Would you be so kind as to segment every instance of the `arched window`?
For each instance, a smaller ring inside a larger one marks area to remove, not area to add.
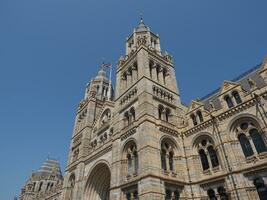
[[[40,182],[38,192],[40,192],[42,188],[43,182]]]
[[[193,114],[190,115],[190,116],[192,120],[193,124],[193,125],[197,125],[197,120],[195,115]]]
[[[210,200],[217,200],[217,198],[215,194],[215,191],[213,189],[209,189],[207,192],[209,199]]]
[[[196,113],[198,117],[200,122],[203,122],[203,117],[201,111],[197,111],[197,113]]]
[[[220,200],[228,200],[229,198],[228,197],[228,193],[227,195],[225,188],[223,186],[219,186],[221,187],[218,187],[217,191],[218,191],[220,198]]]
[[[130,123],[130,119],[128,111],[124,113],[124,118],[125,126],[128,126]]]
[[[133,106],[130,110],[131,118],[130,122],[131,124],[134,120],[135,122],[135,110]]]
[[[173,154],[172,150],[169,154],[169,163],[170,171],[173,171],[174,168],[173,163]]]
[[[257,178],[254,180],[254,184],[257,190],[258,194],[260,200],[266,200],[267,198],[267,188],[265,184],[263,179],[260,177],[261,178]]]
[[[260,134],[257,129],[251,129],[249,132],[255,147],[258,153],[266,152],[267,148],[266,150],[266,146],[263,140],[261,135]]]
[[[165,194],[165,200],[171,200],[172,196],[172,191],[168,189],[166,189]]]
[[[164,111],[164,107],[161,105],[159,105],[158,108],[158,118],[162,120],[163,120],[163,119],[164,115],[163,117]]]
[[[161,146],[161,163],[162,169],[166,171],[166,170],[173,171],[174,171],[174,146],[167,141],[165,140],[166,141],[162,141]]]
[[[163,83],[166,84],[166,81],[167,71],[164,67],[163,72]]]
[[[156,66],[157,80],[158,82],[159,80],[159,76],[160,70],[160,66]]]
[[[213,146],[209,146],[207,149],[209,153],[210,158],[212,166],[212,167],[216,167],[219,166],[219,163],[216,151],[214,150]]]
[[[245,134],[240,134],[238,137],[242,150],[246,158],[247,157],[252,156],[254,154],[250,143]]]
[[[167,170],[166,157],[166,150],[165,149],[161,149],[161,165],[163,170]]]
[[[150,78],[152,78],[152,72],[154,63],[153,63],[151,60],[149,64]]]
[[[204,150],[202,149],[199,150],[199,154],[201,161],[203,170],[205,170],[209,169],[209,164],[207,156]]]
[[[127,154],[127,162],[128,170],[127,168],[128,175],[132,175],[137,174],[138,170],[138,156],[137,149],[135,144],[130,144],[127,148],[126,150]]]
[[[241,97],[240,96],[238,92],[237,91],[233,91],[232,94],[232,95],[234,98],[236,102],[236,104],[238,104],[242,103]]]
[[[167,107],[165,113],[166,117],[165,117],[167,122],[169,122],[171,114],[171,110],[168,108]]]
[[[231,98],[227,95],[227,96],[224,97],[225,100],[228,106],[228,108],[232,108],[234,105]]]

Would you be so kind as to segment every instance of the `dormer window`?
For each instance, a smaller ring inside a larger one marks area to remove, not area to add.
[[[233,91],[232,94],[232,95],[234,98],[236,102],[236,104],[238,104],[242,103],[241,97],[240,96],[238,92],[237,91]]]
[[[224,97],[224,99],[226,102],[228,106],[228,108],[232,108],[234,105],[232,101],[232,100],[229,95],[228,95]]]

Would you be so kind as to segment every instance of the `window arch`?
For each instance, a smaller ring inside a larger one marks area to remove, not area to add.
[[[175,157],[174,151],[175,147],[173,143],[171,142],[166,139],[161,142],[161,165],[163,170],[166,171],[173,171],[175,170],[174,155]]]
[[[210,137],[211,136],[203,135],[199,137],[195,143],[195,145],[197,148],[203,171],[207,170],[212,167],[213,168],[215,168],[219,166],[220,165],[218,155],[215,149],[214,148],[214,143]]]
[[[132,176],[137,174],[138,172],[138,155],[137,148],[135,142],[130,142],[126,147],[125,152],[126,150],[127,167],[127,176]]]
[[[258,124],[257,121],[251,118],[244,118],[238,120],[233,127],[233,129],[236,133],[242,150],[244,155],[246,158],[252,156],[256,153],[261,154],[259,153],[267,152],[266,144],[263,138],[264,134],[259,131],[260,129]],[[253,144],[255,148],[252,147],[252,143]]]
[[[240,96],[238,92],[237,91],[233,91],[232,94],[233,98],[234,97],[236,104],[238,104],[242,103],[241,97]]]
[[[226,102],[228,106],[228,108],[232,108],[234,105],[230,96],[228,95],[227,94],[224,98],[224,99]]]

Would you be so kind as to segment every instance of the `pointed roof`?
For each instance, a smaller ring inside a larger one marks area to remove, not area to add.
[[[141,16],[140,22],[138,26],[135,31],[138,32],[144,32],[149,31],[149,27],[145,25],[143,18]]]

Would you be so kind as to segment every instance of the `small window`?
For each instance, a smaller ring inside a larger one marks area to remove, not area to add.
[[[243,152],[246,158],[247,157],[252,156],[254,153],[252,148],[250,142],[246,136],[247,135],[241,134],[240,134],[238,138]]]
[[[236,104],[238,104],[242,103],[241,97],[240,96],[238,92],[236,91],[235,90],[232,94],[236,102]]]
[[[201,111],[197,111],[197,113],[196,113],[198,117],[200,122],[203,122],[203,117]]]
[[[197,120],[195,115],[193,114],[190,116],[191,118],[194,126],[198,125],[197,124]]]
[[[224,96],[226,97],[224,98],[228,106],[228,108],[232,108],[234,105],[231,98],[227,95],[228,96]]]

